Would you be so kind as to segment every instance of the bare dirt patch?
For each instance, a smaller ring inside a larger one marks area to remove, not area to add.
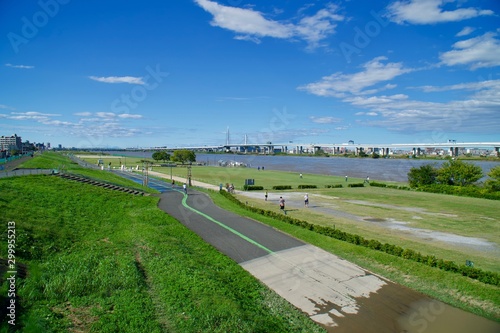
[[[464,236],[440,231],[414,227],[410,226],[410,222],[396,220],[390,217],[384,218],[365,216],[361,216],[340,210],[335,203],[340,198],[314,194],[309,194],[310,200],[309,209],[313,209],[316,212],[334,217],[347,219],[355,223],[375,223],[381,227],[399,232],[411,237],[426,241],[436,241],[441,242],[455,246],[466,247],[482,252],[500,251],[499,247],[494,243],[482,238]],[[389,214],[391,210],[401,210],[414,213],[447,217],[449,218],[458,217],[454,214],[430,212],[418,207],[405,207],[387,204],[376,203],[360,200],[342,200],[345,202],[358,205],[377,207],[388,209]],[[270,194],[268,200],[272,202],[277,201],[281,195],[286,199],[287,206],[293,208],[300,208],[304,207],[303,198],[306,192],[285,192],[287,193]],[[255,192],[238,192],[238,194],[251,198],[258,199],[263,199],[263,193]],[[413,216],[413,219],[423,219],[419,216]]]

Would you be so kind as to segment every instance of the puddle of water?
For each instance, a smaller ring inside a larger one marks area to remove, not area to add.
[[[500,332],[500,324],[450,306],[435,300],[421,300],[410,305],[410,310],[398,320],[400,332],[409,333],[440,333],[444,332],[465,333],[469,332],[494,333]]]
[[[471,237],[462,236],[454,234],[441,232],[425,229],[410,227],[407,222],[399,221],[393,219],[373,218],[365,218],[362,220],[369,222],[381,223],[378,225],[391,229],[406,232],[423,239],[428,240],[440,241],[469,247],[480,250],[494,250],[497,248],[496,244],[484,239]]]

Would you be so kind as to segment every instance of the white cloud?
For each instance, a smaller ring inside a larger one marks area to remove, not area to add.
[[[145,83],[142,77],[123,76],[123,77],[114,76],[108,77],[103,77],[89,76],[90,79],[93,80],[100,82],[109,83],[124,83],[133,84],[144,85]]]
[[[311,121],[315,123],[326,124],[337,123],[341,121],[340,119],[328,116],[324,117],[320,117],[310,116]]]
[[[428,86],[416,87],[416,89],[420,89],[425,92],[438,92],[456,90],[481,90],[487,88],[495,87],[500,84],[500,80],[484,80],[486,81],[475,82],[463,83],[452,85],[437,87],[439,86]]]
[[[115,113],[107,112],[97,112],[96,115],[101,118],[114,118],[116,116]]]
[[[466,26],[459,32],[454,36],[460,37],[465,36],[466,36],[472,33],[475,29],[471,27],[467,26]]]
[[[13,110],[15,110],[15,108],[5,105],[0,104],[0,109]]]
[[[426,87],[426,91],[439,91],[463,89],[473,92],[461,100],[454,100],[444,103],[431,102],[409,99],[407,95],[378,96],[365,97],[357,96],[350,99],[344,99],[344,101],[367,110],[357,115],[369,115],[376,112],[380,117],[375,120],[367,121],[368,125],[384,127],[397,131],[411,132],[416,131],[441,131],[445,129],[449,131],[477,133],[479,131],[483,133],[500,133],[500,126],[498,110],[500,103],[500,80],[491,80],[483,82],[474,82],[442,87]]]
[[[324,77],[319,81],[302,86],[297,89],[304,90],[312,94],[320,96],[330,96],[342,98],[348,96],[348,94],[356,95],[365,94],[368,92],[372,94],[378,91],[394,88],[394,84],[387,84],[380,88],[367,91],[362,91],[366,88],[374,86],[381,82],[391,80],[398,76],[412,71],[412,69],[406,68],[400,63],[389,63],[385,64],[381,62],[388,59],[385,57],[377,57],[362,65],[364,70],[360,72],[352,74],[347,74],[337,73]]]
[[[128,119],[141,119],[142,115],[130,114],[117,114],[106,112],[99,112],[95,113],[87,112],[81,112],[75,113],[72,115],[83,117],[77,122],[73,122],[62,119],[54,119],[54,117],[63,117],[59,114],[44,113],[33,111],[26,112],[11,112],[7,114],[0,114],[1,121],[8,120],[12,120],[17,122],[15,128],[30,128],[26,126],[19,125],[21,121],[33,122],[37,125],[31,131],[41,133],[49,136],[55,133],[62,134],[83,139],[81,146],[91,147],[102,142],[103,138],[115,138],[132,137],[142,133],[141,130],[124,126],[120,121]]]
[[[401,1],[395,1],[387,7],[389,19],[394,22],[400,24],[406,22],[414,24],[430,24],[459,21],[479,16],[488,15],[492,15],[495,13],[490,10],[484,10],[473,8],[459,8],[454,10],[446,11],[442,9],[443,5],[458,2],[455,0],[405,0]]]
[[[128,119],[138,119],[143,118],[143,116],[138,114],[119,114],[118,116],[119,118]]]
[[[35,66],[23,65],[15,65],[8,63],[6,64],[5,65],[5,66],[13,68],[22,69],[33,69],[34,67]]]
[[[310,48],[317,47],[320,41],[326,39],[330,35],[332,35],[335,31],[336,25],[332,22],[338,21],[342,21],[344,17],[335,13],[337,10],[337,6],[330,4],[324,9],[319,10],[315,15],[302,18],[295,28],[298,35],[308,42]]]
[[[29,112],[11,112],[11,114],[7,116],[9,119],[20,120],[37,120],[37,121],[49,119],[49,117],[59,116],[61,115],[55,114],[48,114],[37,112],[31,111],[27,111]]]
[[[481,36],[457,42],[452,46],[453,50],[445,52],[440,54],[440,58],[443,64],[448,66],[461,65],[469,65],[471,69],[475,69],[479,68],[488,67],[500,66],[500,40],[496,38],[497,34],[489,32]]]
[[[88,117],[92,115],[92,113],[90,112],[80,112],[78,113],[74,113],[75,116]]]
[[[263,37],[288,38],[293,35],[293,26],[290,24],[284,24],[271,20],[265,18],[262,13],[250,9],[246,9],[221,5],[215,2],[206,0],[196,0],[197,3],[205,10],[213,15],[213,19],[211,25],[227,29],[238,33],[258,36]]]
[[[283,39],[289,39],[298,38],[307,42],[309,48],[314,48],[318,46],[320,42],[335,32],[335,21],[343,21],[344,17],[335,13],[337,10],[337,6],[331,4],[311,16],[303,16],[298,23],[283,22],[269,19],[262,13],[251,9],[227,6],[221,5],[213,1],[205,0],[196,0],[197,4],[212,15],[214,15],[210,25],[230,30],[238,34],[234,39],[251,41],[256,43],[260,43],[260,38],[269,37]]]

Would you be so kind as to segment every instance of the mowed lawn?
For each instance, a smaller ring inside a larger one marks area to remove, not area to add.
[[[268,190],[270,201],[264,202],[264,191],[255,191],[239,196],[240,200],[259,207],[277,211],[277,197],[284,196],[290,208],[288,215],[314,223],[338,227],[345,231],[359,234],[365,237],[398,245],[459,263],[464,263],[466,259],[473,261],[476,267],[492,271],[500,272],[500,207],[499,201],[395,189],[366,186],[361,188],[349,188],[347,184],[362,183],[363,179],[349,178],[347,182],[341,177],[310,174],[303,174],[301,179],[297,173],[247,168],[192,166],[192,179],[212,184],[234,184],[236,189],[242,189],[246,179],[255,179],[255,185],[260,185]],[[399,230],[386,226],[391,223],[430,232],[440,232],[444,234],[442,241],[405,230]],[[173,176],[186,177],[188,172],[185,167],[172,168]],[[277,185],[291,185],[293,190],[273,191],[272,187]],[[454,240],[454,235],[470,238],[470,246]],[[309,208],[303,207],[303,195],[307,192],[310,198]],[[170,168],[155,167],[154,170],[170,175]],[[492,245],[483,247],[474,246],[475,239]],[[316,185],[317,189],[298,189],[298,185]],[[342,215],[342,212],[360,218],[355,221]],[[344,188],[325,188],[325,185],[336,185],[341,184]],[[406,184],[393,182],[383,182],[387,184],[404,186]],[[445,241],[449,237],[453,242]]]

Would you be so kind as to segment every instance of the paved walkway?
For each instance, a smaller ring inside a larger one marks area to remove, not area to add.
[[[492,333],[500,331],[500,325],[496,323],[452,307],[376,275],[356,265],[314,246],[305,243],[259,222],[222,210],[213,203],[209,196],[190,187],[186,196],[180,185],[185,182],[185,178],[173,177],[178,185],[172,186],[170,182],[170,176],[154,172],[149,173],[154,176],[167,178],[168,182],[163,182],[164,189],[158,206],[202,237],[206,241],[238,263],[257,278],[330,332],[368,333],[399,332],[413,333],[472,332]],[[193,181],[192,185],[215,190],[220,189],[216,186]]]

